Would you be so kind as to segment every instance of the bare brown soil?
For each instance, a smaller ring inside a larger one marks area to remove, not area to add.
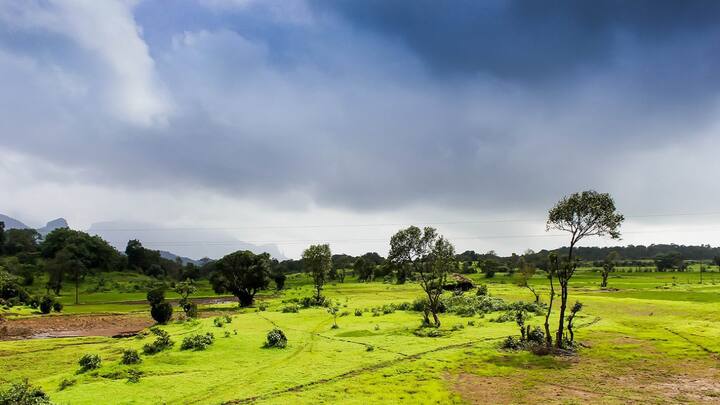
[[[108,337],[119,336],[130,336],[145,328],[150,326],[154,323],[148,314],[130,314],[114,315],[108,314],[106,315],[64,315],[32,317],[4,321],[0,322],[0,340],[10,340],[36,338],[91,336],[104,336]]]

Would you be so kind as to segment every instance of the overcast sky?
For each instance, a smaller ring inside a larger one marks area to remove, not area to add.
[[[235,238],[258,244],[273,243],[288,257],[297,257],[310,241],[328,241],[335,252],[359,254],[369,250],[387,254],[389,236],[402,225],[431,223],[455,243],[457,250],[496,251],[503,254],[563,246],[566,239],[545,233],[544,220],[548,209],[565,194],[589,188],[612,193],[621,212],[627,214],[622,244],[663,242],[720,244],[720,1],[487,1],[117,0],[0,0],[0,211],[34,226],[64,216],[73,228],[86,229],[98,221],[123,221],[153,233],[146,245],[196,257],[232,251]]]

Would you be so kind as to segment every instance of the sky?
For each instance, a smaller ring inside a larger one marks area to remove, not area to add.
[[[218,257],[237,248],[239,240],[259,245],[274,244],[285,257],[298,257],[309,243],[328,242],[335,253],[387,252],[391,233],[411,224],[434,226],[462,251],[510,253],[563,246],[568,238],[544,229],[548,209],[565,194],[588,189],[611,193],[619,211],[626,215],[622,242],[591,238],[586,245],[671,243],[720,245],[720,113],[720,1],[489,1],[151,0],[0,0],[0,212],[36,227],[62,216],[75,228],[105,230],[104,236],[120,247],[107,221],[126,237],[139,236],[147,246],[194,257]]]

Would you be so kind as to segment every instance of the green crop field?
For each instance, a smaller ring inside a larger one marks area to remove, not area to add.
[[[539,356],[523,351],[503,351],[498,346],[506,336],[519,334],[515,322],[496,322],[502,311],[466,317],[448,313],[441,314],[442,332],[437,338],[416,336],[422,314],[409,310],[381,311],[372,309],[412,301],[423,294],[418,284],[359,283],[351,279],[327,286],[324,294],[339,305],[338,328],[332,328],[333,318],[325,308],[302,308],[296,313],[282,312],[292,299],[311,295],[311,285],[305,276],[289,277],[286,290],[261,294],[253,307],[240,310],[234,302],[202,304],[200,320],[174,321],[162,327],[176,344],[170,349],[154,355],[143,355],[140,365],[120,365],[123,349],[139,349],[156,338],[146,330],[135,337],[76,337],[0,341],[1,385],[25,379],[43,388],[58,404],[235,403],[498,403],[708,403],[720,401],[717,357],[720,352],[720,273],[705,273],[702,285],[699,272],[668,273],[622,272],[612,274],[608,291],[598,289],[599,275],[586,267],[573,278],[570,299],[585,303],[576,323],[576,338],[582,345],[577,354],[566,356]],[[64,292],[65,314],[45,317],[68,317],[91,313],[135,313],[149,318],[143,292],[88,292],[91,279],[82,285],[81,304],[74,305],[71,290]],[[516,286],[511,277],[501,274],[487,280],[479,274],[471,276],[476,283],[488,283],[490,295],[507,301],[533,300],[529,291]],[[213,332],[215,341],[203,351],[179,349],[184,337]],[[267,332],[275,327],[283,330],[289,340],[286,348],[263,348]],[[85,354],[98,354],[102,362],[100,368],[80,373],[78,361]],[[7,310],[5,315],[12,320],[42,317],[30,310]],[[538,275],[531,280],[547,301],[546,280]],[[193,298],[213,295],[205,283]],[[216,327],[214,318],[225,314],[232,321]],[[541,326],[543,316],[533,316],[527,323]],[[105,275],[121,284],[122,278]]]

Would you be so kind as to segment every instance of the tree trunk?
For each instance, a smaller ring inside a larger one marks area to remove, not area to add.
[[[254,300],[254,295],[249,292],[245,291],[239,291],[237,295],[238,300],[241,307],[246,307],[252,305],[252,304]]]
[[[545,319],[544,328],[545,328],[546,340],[547,347],[550,348],[552,345],[552,336],[550,332],[549,319],[552,309],[554,298],[554,290],[551,289],[550,301],[549,302],[548,308]]]
[[[564,328],[565,312],[567,304],[567,282],[561,282],[561,304],[560,308],[558,329],[556,333],[556,348],[563,348],[563,336]]]
[[[609,274],[607,273],[602,273],[602,277],[601,288],[606,288],[607,286],[607,281]]]

